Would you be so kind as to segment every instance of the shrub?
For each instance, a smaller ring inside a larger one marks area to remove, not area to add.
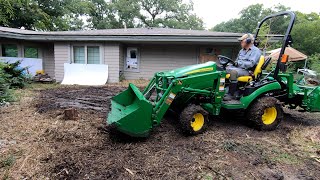
[[[21,62],[17,60],[17,62],[11,64],[9,63],[1,63],[0,61],[0,105],[2,105],[6,103],[7,102],[14,101],[14,97],[12,91],[9,89],[18,88],[23,88],[28,82],[28,76],[25,74],[26,68],[20,68],[19,66]]]
[[[14,63],[4,63],[0,64],[0,70],[1,68],[4,74],[3,76],[10,88],[23,88],[28,82],[28,77],[26,73],[25,73],[27,68],[22,68],[18,66],[22,63],[19,61],[18,61]]]
[[[310,56],[309,55],[308,61],[309,59],[309,63],[310,69],[311,69],[317,72],[318,73],[320,73],[320,53],[315,53],[317,54],[314,54]]]
[[[2,69],[0,69],[0,107],[3,103],[4,104],[9,101],[13,99],[12,98],[9,88],[9,85],[6,80],[5,75]]]

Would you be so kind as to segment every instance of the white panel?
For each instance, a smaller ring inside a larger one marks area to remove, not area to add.
[[[78,85],[105,85],[108,79],[108,65],[100,64],[74,64],[64,63],[64,77],[62,83],[62,84],[71,85],[77,84]]]
[[[8,57],[0,57],[0,62],[3,62],[14,63],[18,61],[21,61],[20,67],[23,68],[27,68],[27,73],[33,76],[36,75],[36,71],[41,70],[43,70],[42,65],[42,59],[34,58],[26,58]]]

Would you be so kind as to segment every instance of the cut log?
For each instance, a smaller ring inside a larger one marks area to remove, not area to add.
[[[64,119],[67,120],[77,120],[79,116],[78,115],[78,111],[74,108],[67,108],[69,109],[65,109],[64,112]]]

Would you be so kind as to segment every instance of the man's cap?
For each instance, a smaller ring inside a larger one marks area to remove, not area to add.
[[[254,40],[254,36],[252,34],[246,33],[248,34],[245,34],[241,37],[237,39],[240,41],[241,41],[245,39],[249,39],[247,38],[251,39],[252,43]]]

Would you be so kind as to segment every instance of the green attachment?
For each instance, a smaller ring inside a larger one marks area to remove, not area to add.
[[[122,132],[131,136],[138,137],[143,137],[148,136],[150,131],[152,127],[152,110],[153,106],[149,102],[143,95],[135,85],[129,84],[129,88],[111,99],[111,107],[112,111],[108,114],[107,123],[111,125],[111,124],[115,125],[118,130]]]
[[[317,87],[312,90],[308,92],[307,89],[305,92],[307,96],[305,97],[308,97],[304,100],[304,104],[306,105],[306,110],[310,112],[320,112],[320,87]]]

